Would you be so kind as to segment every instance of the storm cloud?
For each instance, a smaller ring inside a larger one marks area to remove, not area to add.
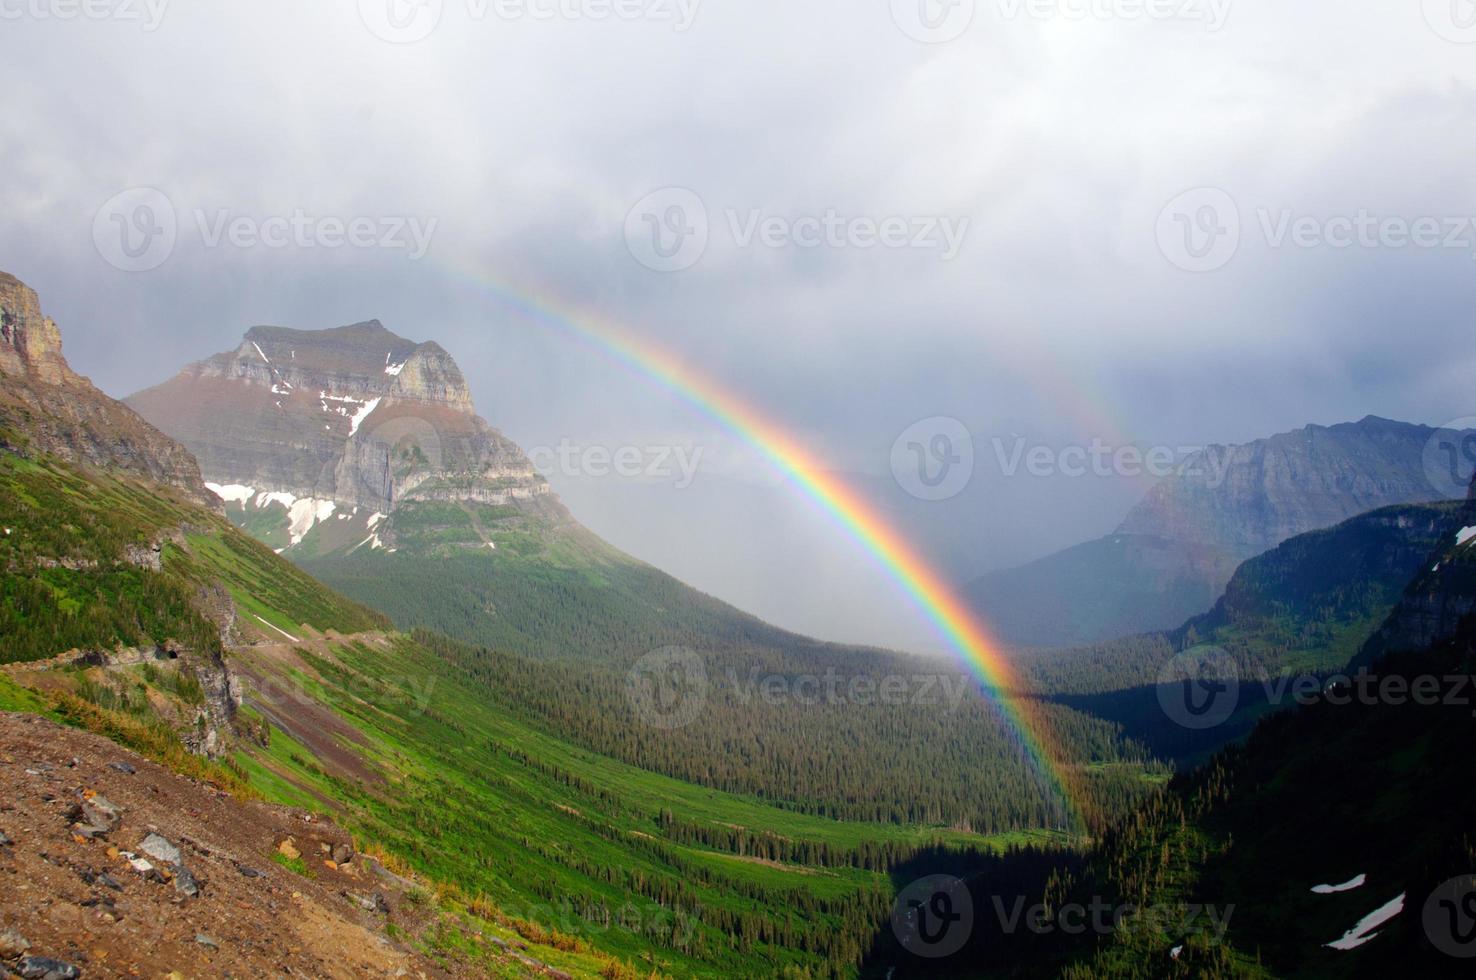
[[[996,444],[1190,446],[1375,415],[1436,424],[1473,414],[1471,320],[1476,294],[1476,31],[1458,3],[1277,3],[1272,0],[819,0],[353,0],[204,5],[165,0],[0,0],[1,267],[32,284],[62,327],[71,363],[117,397],[161,381],[185,363],[234,346],[251,324],[327,327],[376,317],[405,337],[440,341],[467,371],[481,413],[526,447],[678,448],[701,463],[686,482],[650,470],[550,473],[577,515],[620,546],[754,612],[823,636],[925,647],[935,638],[847,537],[781,481],[756,452],[672,393],[500,299],[486,281],[609,321],[690,361],[758,405],[879,502],[960,580],[1110,531],[1152,476],[1003,473]],[[974,479],[949,500],[921,501],[898,486],[893,443],[917,421],[955,418],[974,436]]]

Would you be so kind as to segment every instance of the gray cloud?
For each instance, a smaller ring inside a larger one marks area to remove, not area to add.
[[[1470,317],[1476,285],[1471,249],[1292,247],[1267,241],[1259,215],[1475,216],[1476,52],[1433,31],[1416,5],[1236,2],[1218,31],[1196,22],[1006,17],[1004,0],[977,4],[973,29],[949,44],[921,45],[897,29],[888,2],[703,2],[686,32],[666,22],[474,18],[465,0],[447,0],[439,27],[418,44],[386,44],[365,27],[357,4],[166,5],[156,31],[123,19],[57,21],[3,0],[4,32],[0,266],[33,283],[63,327],[72,362],[114,395],[160,381],[184,362],[230,347],[256,322],[319,328],[374,317],[409,337],[439,339],[465,366],[483,414],[525,444],[659,440],[706,447],[717,471],[697,490],[562,479],[575,510],[622,545],[760,613],[826,635],[928,644],[928,633],[834,527],[774,484],[758,457],[677,399],[475,289],[468,269],[591,310],[685,356],[795,429],[836,469],[889,496],[891,441],[914,420],[942,414],[963,420],[981,441],[1022,431],[1053,445],[1101,438],[1172,444],[1246,439],[1305,424],[1378,414],[1432,423],[1470,413]],[[897,513],[959,575],[1024,560],[1111,528],[1141,488],[1133,482],[1056,481],[1049,488],[983,479],[957,501],[898,505]],[[923,249],[740,246],[726,212],[740,216],[938,217],[969,224],[962,250],[951,262]],[[263,220],[301,212],[309,218],[419,217],[437,222],[424,260],[388,248],[207,246],[194,213]],[[691,188],[708,208],[711,240],[701,260],[683,272],[656,274],[633,260],[623,233],[628,210],[646,194],[669,185]],[[166,261],[146,273],[116,270],[93,247],[94,214],[114,194],[139,185],[161,190],[179,217],[178,241]],[[1154,229],[1167,202],[1197,186],[1223,189],[1240,212],[1241,247],[1222,269],[1190,274],[1166,260]],[[943,543],[925,528],[956,521],[968,539]]]

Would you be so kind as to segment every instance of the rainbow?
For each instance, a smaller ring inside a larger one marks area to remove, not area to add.
[[[672,391],[693,408],[757,450],[782,475],[802,491],[847,534],[860,544],[930,621],[976,677],[1016,733],[1024,753],[1061,804],[1067,826],[1080,828],[1081,819],[1074,767],[1070,763],[1035,700],[1026,696],[1028,687],[984,627],[946,581],[876,509],[824,467],[820,460],[783,428],[716,380],[670,352],[636,337],[610,320],[585,312],[560,310],[554,301],[513,290],[482,275],[469,276],[477,289],[498,303],[604,353],[636,373]]]

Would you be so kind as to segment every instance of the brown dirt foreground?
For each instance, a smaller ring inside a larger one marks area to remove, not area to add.
[[[445,971],[385,937],[384,924],[392,920],[414,932],[400,883],[357,854],[339,867],[329,867],[322,846],[352,845],[345,831],[287,808],[240,801],[179,776],[107,740],[32,716],[0,712],[0,978],[16,973],[45,977],[43,957],[71,965],[78,973],[52,973],[51,977],[444,977]],[[122,813],[117,826],[93,840],[75,832],[76,806],[100,796]],[[151,832],[177,846],[187,874],[139,849]],[[310,877],[281,866],[272,857],[290,836]],[[179,887],[193,875],[199,895],[188,898]],[[129,852],[155,868],[141,871],[121,852]]]

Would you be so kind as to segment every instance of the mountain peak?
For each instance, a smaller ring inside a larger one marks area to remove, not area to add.
[[[129,397],[129,405],[192,448],[211,483],[369,508],[386,513],[404,499],[478,500],[497,503],[547,493],[547,486],[520,450],[477,417],[465,378],[452,357],[439,344],[404,339],[375,319],[330,329],[310,330],[260,325],[247,330],[239,347],[188,366],[167,383]]]
[[[393,333],[376,318],[366,321],[333,328],[310,330],[271,325],[260,325],[250,328],[244,338],[249,341],[278,343],[337,344],[348,346],[382,344],[405,347],[414,347],[415,343]]]

